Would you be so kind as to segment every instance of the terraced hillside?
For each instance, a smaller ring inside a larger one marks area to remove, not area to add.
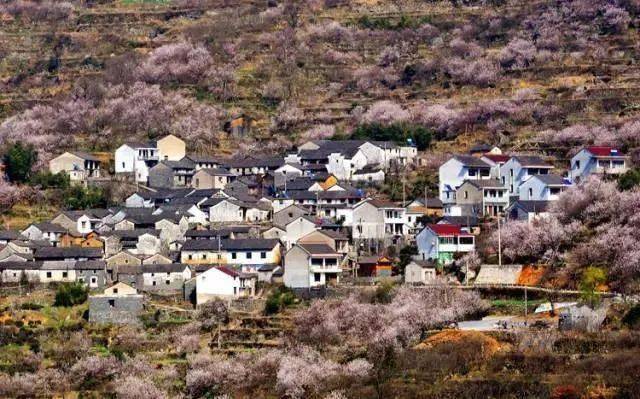
[[[459,2],[385,1],[204,1],[119,1],[76,2],[61,11],[59,3],[39,2],[40,8],[27,8],[28,1],[4,4],[0,32],[0,75],[2,80],[0,140],[29,140],[45,150],[79,147],[89,150],[110,150],[126,139],[154,137],[169,132],[184,136],[196,151],[208,153],[255,149],[256,140],[268,143],[266,150],[279,150],[301,139],[350,134],[357,126],[375,123],[427,127],[436,139],[435,152],[465,149],[477,141],[495,142],[515,151],[542,150],[562,157],[584,142],[611,142],[632,149],[639,145],[636,124],[639,97],[637,4],[624,0],[605,2],[588,0],[519,2],[513,1]],[[247,135],[238,140],[228,140],[229,123],[237,117]]]

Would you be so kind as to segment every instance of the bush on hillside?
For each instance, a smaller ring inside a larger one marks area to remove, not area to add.
[[[69,307],[81,304],[87,301],[88,295],[88,289],[81,284],[77,283],[62,283],[58,288],[55,295],[55,299],[54,306],[60,306]]]

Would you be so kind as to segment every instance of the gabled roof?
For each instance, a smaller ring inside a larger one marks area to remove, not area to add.
[[[39,261],[30,262],[14,261],[10,261],[8,262],[0,262],[0,270],[39,270],[42,268],[43,262]]]
[[[239,273],[231,268],[224,266],[219,266],[214,268],[232,277],[238,277],[239,275]]]
[[[286,180],[286,186],[287,190],[308,190],[315,182],[311,178],[307,177],[298,177],[298,178]],[[285,183],[281,184],[284,188]]]
[[[479,220],[477,216],[445,216],[437,223],[440,224],[458,225],[465,229],[467,226],[471,227],[475,227],[479,225]]]
[[[325,244],[314,244],[298,243],[296,245],[312,256],[316,255],[321,256],[334,256],[338,257],[342,255],[334,250],[333,248]]]
[[[561,176],[552,174],[541,175],[540,174],[532,176],[532,178],[536,178],[545,184],[549,186],[567,186],[571,184],[569,181]]]
[[[74,268],[77,270],[104,270],[106,266],[106,262],[102,260],[88,260],[86,261],[76,261],[75,264]]]
[[[490,165],[478,158],[470,155],[456,155],[452,158],[455,159],[464,165],[468,167],[481,168],[490,168]]]
[[[237,175],[224,168],[204,168],[199,170],[200,171],[207,174],[211,176],[235,176]]]
[[[266,157],[259,157],[247,156],[245,157],[237,157],[227,160],[223,164],[232,168],[249,168],[256,167],[277,168],[285,164],[284,158],[280,156]]]
[[[492,148],[492,146],[488,144],[484,143],[478,143],[471,147],[472,148],[468,151],[471,153],[484,153],[490,151]]]
[[[429,224],[427,227],[439,236],[472,236],[471,234],[466,232],[462,231],[460,225],[446,224]]]
[[[193,161],[188,157],[183,157],[183,158],[177,161],[164,160],[159,163],[164,164],[168,166],[173,169],[195,169],[195,162]]]
[[[207,163],[222,164],[222,159],[211,156],[205,155],[189,155],[189,158],[193,161],[197,163]]]
[[[532,155],[519,155],[511,157],[524,167],[548,168],[553,168],[553,166],[538,156]]]
[[[317,230],[318,233],[326,235],[326,236],[335,240],[341,241],[348,240],[347,236],[337,231],[332,230],[320,229],[322,230]]]
[[[152,229],[135,229],[133,230],[114,230],[108,233],[103,234],[106,236],[115,236],[121,239],[125,240],[138,239],[141,235],[149,234],[159,238],[160,230]]]
[[[124,145],[126,145],[134,149],[145,148],[157,148],[157,144],[155,141],[141,142],[136,142],[130,141],[132,142],[125,142]]]
[[[280,241],[276,239],[262,239],[248,238],[246,239],[222,239],[218,244],[218,240],[187,240],[184,244],[182,248],[183,251],[195,251],[202,250],[217,251],[219,247],[221,250],[228,251],[255,250],[272,250]]]
[[[142,273],[183,273],[184,269],[188,267],[188,265],[179,263],[171,263],[169,264],[143,264],[138,266]]]
[[[390,201],[377,199],[372,199],[365,201],[368,203],[372,205],[377,208],[403,208],[400,205]]]
[[[626,157],[623,153],[616,148],[611,146],[589,146],[584,149],[596,157]]]
[[[0,240],[16,240],[21,239],[19,240],[24,240],[27,238],[18,231],[16,230],[0,230]]]
[[[246,239],[223,240],[223,248],[226,250],[270,250],[279,244],[279,240],[275,239],[248,238]]]
[[[488,154],[483,154],[482,158],[486,158],[494,162],[495,163],[503,163],[507,162],[510,158],[510,156],[509,155],[501,154],[494,154],[486,153]]]
[[[429,208],[443,208],[443,204],[441,200],[438,198],[426,198],[426,207]],[[418,198],[414,199],[414,201],[419,203],[423,206],[425,206],[425,199],[423,198]]]
[[[508,207],[512,209],[514,208],[518,208],[522,210],[527,213],[533,213],[546,212],[547,209],[551,201],[532,201],[518,200]]]
[[[102,249],[96,248],[72,247],[44,247],[36,249],[34,256],[37,260],[68,258],[101,258],[103,255]]]
[[[100,159],[91,154],[85,152],[77,151],[69,151],[69,153],[85,160],[100,162]]]
[[[68,230],[57,224],[49,222],[40,222],[42,223],[37,223],[31,224],[39,230],[43,232],[64,233]]]
[[[495,188],[506,189],[502,183],[502,182],[497,179],[470,179],[464,181],[463,184],[466,183],[470,184],[480,189],[487,188]]]

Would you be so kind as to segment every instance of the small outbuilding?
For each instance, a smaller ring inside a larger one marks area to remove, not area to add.
[[[103,294],[93,295],[89,296],[89,322],[98,323],[129,324],[140,324],[138,317],[142,312],[144,308],[143,301],[143,295],[139,294],[136,289],[126,284],[120,282],[104,290]]]
[[[428,284],[433,282],[436,278],[436,267],[435,263],[426,261],[414,260],[408,264],[405,268],[404,281],[408,284]]]

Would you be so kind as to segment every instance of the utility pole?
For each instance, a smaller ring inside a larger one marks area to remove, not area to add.
[[[406,203],[406,176],[403,172],[402,185],[402,195],[403,193],[402,207],[404,207]]]
[[[500,268],[502,265],[501,242],[501,233],[500,222],[501,216],[499,212],[498,214],[498,263]]]
[[[222,266],[221,265],[221,243],[220,234],[219,232],[217,237],[218,241],[218,252],[217,256],[218,260],[218,267]]]
[[[424,189],[424,202],[425,212],[426,212],[428,208],[427,199],[427,188],[425,184]]]
[[[527,290],[527,286],[525,285],[524,289],[524,293],[525,311],[525,326],[529,325],[528,324],[528,305]]]

